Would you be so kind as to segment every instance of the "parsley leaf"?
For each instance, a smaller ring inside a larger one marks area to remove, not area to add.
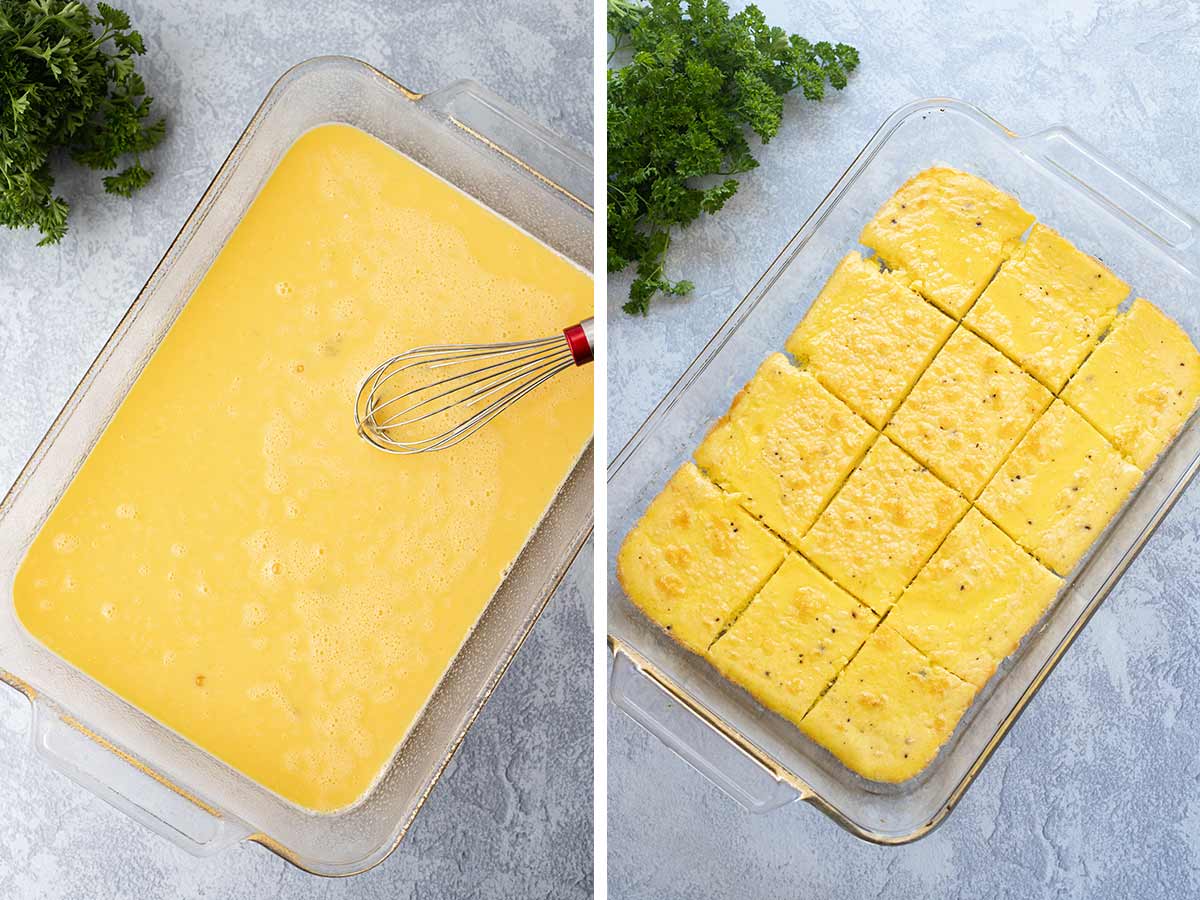
[[[67,233],[68,202],[55,195],[50,161],[64,150],[73,160],[92,169],[115,170],[126,156],[133,159],[123,170],[102,180],[107,192],[127,197],[150,181],[153,173],[142,164],[141,154],[159,144],[165,135],[165,121],[150,119],[152,100],[135,68],[134,57],[146,52],[141,34],[132,30],[128,14],[107,4],[97,2],[95,15],[78,0],[0,0],[0,225],[10,228],[37,228],[42,236],[40,245],[56,243]]]
[[[807,100],[821,101],[828,84],[840,90],[860,61],[856,50],[844,44],[815,43],[767,24],[760,10],[752,5],[731,16],[724,0],[608,0],[607,27],[615,42],[610,58],[620,51],[632,54],[625,66],[608,70],[608,270],[615,273],[633,265],[636,273],[625,308],[626,313],[646,315],[653,299],[660,294],[684,296],[694,288],[690,281],[673,281],[665,275],[664,266],[673,228],[687,226],[702,213],[715,214],[738,190],[738,176],[757,167],[747,139],[747,128],[765,143],[777,134],[782,121],[785,95],[798,88]]]

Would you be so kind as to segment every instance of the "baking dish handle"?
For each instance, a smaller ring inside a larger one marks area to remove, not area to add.
[[[147,828],[196,856],[207,856],[227,848],[249,836],[252,831],[242,823],[223,816],[173,788],[112,745],[82,729],[45,702],[33,701],[31,733],[35,749],[54,768]]]
[[[787,805],[803,796],[797,789],[779,779],[744,749],[704,720],[674,689],[644,670],[627,654],[617,650],[613,655],[610,677],[610,695],[613,703],[730,797],[750,812],[762,813]]]
[[[428,109],[446,117],[450,122],[508,159],[514,164],[531,172],[542,181],[576,203],[592,209],[593,183],[591,162],[552,131],[539,124],[511,104],[474,81],[462,80],[422,97],[420,103]]]
[[[1037,158],[1059,177],[1098,200],[1110,212],[1152,238],[1172,257],[1193,266],[1200,263],[1200,224],[1192,215],[1178,207],[1139,179],[1107,159],[1095,148],[1069,129],[1054,127],[1017,140],[1029,154]]]

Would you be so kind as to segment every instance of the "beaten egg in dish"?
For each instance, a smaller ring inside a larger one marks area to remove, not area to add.
[[[593,293],[591,276],[454,187],[370,135],[348,126],[326,124],[303,135],[279,162],[148,363],[28,551],[13,590],[23,627],[57,654],[171,729],[290,802],[308,810],[329,812],[354,804],[383,772],[591,437],[591,373],[585,368],[569,370],[460,445],[436,454],[387,456],[358,437],[352,420],[358,382],[380,361],[410,347],[463,340],[492,341],[547,336],[591,314]]]

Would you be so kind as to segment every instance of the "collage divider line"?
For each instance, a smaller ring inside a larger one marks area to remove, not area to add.
[[[608,331],[606,274],[607,244],[606,220],[607,200],[607,126],[606,115],[607,23],[605,15],[597,13],[592,16],[593,114],[593,254],[594,314],[597,351],[593,364],[594,427],[593,431],[594,473],[593,588],[592,592],[593,684],[592,746],[593,750],[592,834],[593,848],[592,892],[596,900],[608,900],[608,809],[607,798],[609,653],[607,639],[608,523],[607,519],[608,435]]]

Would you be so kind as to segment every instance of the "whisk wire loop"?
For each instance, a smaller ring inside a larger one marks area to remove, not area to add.
[[[359,434],[377,448],[393,454],[410,454],[445,449],[465,440],[524,397],[566,369],[591,361],[591,320],[551,337],[491,344],[430,345],[414,348],[384,361],[364,378],[355,401],[355,423]],[[450,423],[435,431],[440,418]],[[423,378],[426,371],[437,377]]]
[[[484,386],[479,392],[459,397],[456,402],[473,401],[482,393],[492,392],[504,386],[503,376],[515,373],[520,374],[528,368],[565,361],[570,362],[570,354],[564,348],[540,349],[534,353],[450,375],[419,387],[407,390],[372,407],[376,424],[383,429],[398,424],[408,424],[415,420],[401,420],[401,414],[392,414],[386,419],[380,419],[381,412],[415,395],[438,391],[413,404],[404,411],[409,412],[480,385]],[[423,366],[435,369],[455,364],[446,357],[435,361],[417,361],[394,367],[380,378],[375,386],[376,391],[391,379],[412,368]],[[441,409],[426,413],[426,417],[446,410],[451,403]],[[480,358],[463,356],[460,360]]]

